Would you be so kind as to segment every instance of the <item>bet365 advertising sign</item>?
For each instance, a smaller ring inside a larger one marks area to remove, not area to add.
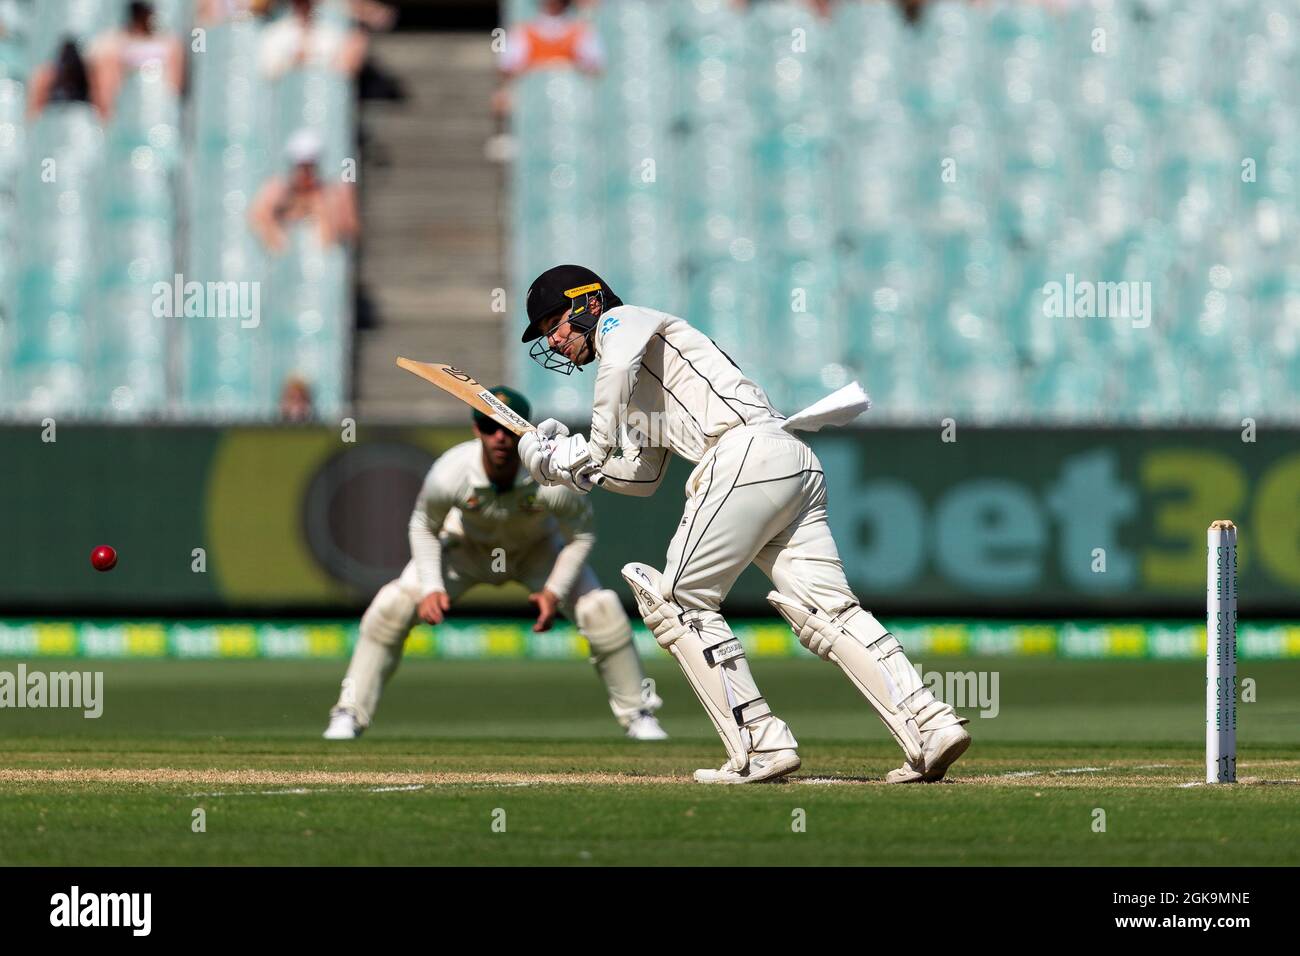
[[[1240,528],[1239,563],[1243,607],[1300,606],[1300,437],[1291,432],[1161,432],[1065,430],[953,430],[949,442],[938,427],[930,431],[879,431],[814,440],[831,488],[830,521],[854,586],[887,602],[905,595],[974,607],[986,596],[1010,606],[1036,605],[1049,612],[1054,604],[1125,611],[1164,608],[1196,613],[1206,579],[1206,528],[1216,518],[1231,518]]]
[[[830,521],[851,583],[867,606],[884,611],[1066,614],[1085,611],[1120,614],[1167,610],[1195,616],[1204,605],[1206,528],[1218,517],[1239,525],[1239,582],[1243,614],[1292,614],[1300,609],[1300,431],[996,429],[936,425],[932,428],[829,430],[810,438],[828,476]],[[359,427],[348,441],[331,429],[61,427],[55,442],[43,442],[38,428],[0,428],[6,548],[0,550],[0,604],[10,613],[292,609],[329,614],[359,610],[407,561],[406,523],[425,470],[446,449],[471,437],[468,430]],[[619,568],[631,560],[660,566],[682,512],[689,463],[675,462],[657,495],[647,500],[594,491],[598,538],[593,565],[606,586],[622,589]],[[766,612],[767,581],[753,568],[742,576],[726,604],[727,610]],[[112,573],[96,574],[87,559],[93,546],[109,543],[120,559]],[[522,605],[522,591],[479,591],[478,602]]]

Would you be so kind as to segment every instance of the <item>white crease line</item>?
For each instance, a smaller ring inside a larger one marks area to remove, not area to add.
[[[461,787],[469,789],[490,789],[534,787],[540,784],[532,782],[483,782],[466,784],[458,783],[440,783],[372,787],[366,788],[350,787],[295,788],[255,791],[225,791],[189,794],[193,798],[262,795],[302,795],[328,793],[372,793],[411,792],[441,787]]]
[[[1044,774],[1073,774],[1106,771],[1114,768],[1082,767],[1074,768],[1063,768],[1047,771],[1018,771],[1008,772],[1000,775],[1001,778],[1021,778],[1037,776]]]
[[[1136,765],[1132,767],[1087,767],[1063,768],[1047,771],[1018,771],[1005,773],[999,776],[1006,778],[1016,778],[1036,776],[1045,773],[1053,775],[1062,774],[1075,774],[1095,772],[1120,772],[1128,770],[1163,769],[1171,769],[1175,765],[1163,764],[1150,764],[1148,765]]]
[[[1239,778],[1235,783],[1250,786],[1264,786],[1282,784],[1300,784],[1300,779],[1287,778],[1274,780],[1255,777]],[[1208,786],[1222,786],[1219,784],[1212,784],[1202,781],[1196,781],[1177,785],[1181,789]],[[1231,784],[1226,787],[1231,788]]]
[[[484,783],[461,784],[436,784],[432,786],[458,786],[470,789],[489,789],[533,787],[540,785],[532,782],[482,782]]]
[[[363,788],[294,788],[274,790],[252,791],[231,791],[200,793],[194,793],[187,796],[194,798],[257,795],[300,795],[322,793],[378,793],[421,790],[427,787],[422,784],[410,785]]]
[[[1176,765],[1166,764],[1147,764],[1128,767],[1121,766],[1060,768],[1048,771],[1018,771],[1005,773],[999,776],[1006,778],[1025,777],[1040,775],[1044,773],[1053,774],[1074,774],[1094,772],[1121,772],[1131,770],[1162,769],[1172,769]]]

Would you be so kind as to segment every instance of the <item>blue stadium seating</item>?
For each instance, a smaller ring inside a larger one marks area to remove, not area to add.
[[[346,406],[351,322],[351,253],[340,248],[322,252],[311,237],[298,234],[282,257],[268,257],[248,228],[248,206],[267,176],[283,171],[282,145],[302,125],[322,133],[324,167],[335,169],[355,154],[352,84],[340,76],[295,71],[273,84],[257,72],[256,56],[263,23],[243,20],[206,28],[203,52],[191,57],[189,97],[180,101],[157,72],[143,71],[128,78],[107,126],[85,105],[51,105],[34,124],[25,120],[26,77],[71,34],[85,53],[94,37],[122,24],[126,0],[39,0],[0,0],[0,184],[0,410],[13,417],[58,412],[111,419],[178,418],[268,419],[276,416],[281,385],[291,374],[304,377],[313,389],[318,415],[334,417]],[[199,318],[171,315],[159,293],[178,274],[195,283],[258,283],[263,319],[255,329],[237,314]],[[190,44],[194,4],[187,0],[156,1],[159,25]],[[339,23],[346,18],[344,0],[328,0],[322,15]],[[58,172],[55,186],[40,180],[42,158],[54,159]],[[15,242],[15,222],[24,223],[22,243]]]
[[[788,412],[859,376],[876,400],[875,420],[934,421],[946,416],[990,422],[1233,422],[1245,417],[1300,419],[1300,123],[1300,21],[1293,4],[1264,0],[1082,3],[1055,10],[1041,4],[936,2],[912,26],[891,3],[842,0],[826,23],[792,0],[754,0],[746,11],[725,0],[607,0],[593,16],[609,55],[607,72],[597,80],[552,72],[526,77],[519,85],[513,271],[518,300],[533,275],[558,261],[584,261],[603,273],[626,300],[679,313],[718,339]],[[1056,318],[1045,314],[1044,286],[1069,275],[1086,282],[1150,282],[1151,318]],[[542,413],[581,418],[589,398],[592,376],[563,379],[542,371],[515,349],[513,370]],[[507,7],[516,22],[536,7],[518,0]],[[653,182],[640,177],[645,160],[654,160]],[[600,119],[573,127],[574,113]]]

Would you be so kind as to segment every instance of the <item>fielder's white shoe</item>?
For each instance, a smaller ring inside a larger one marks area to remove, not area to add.
[[[924,737],[922,761],[919,766],[910,763],[889,772],[885,779],[887,783],[902,783],[937,782],[943,778],[947,770],[969,747],[971,740],[970,734],[961,725],[953,725],[934,730]]]
[[[791,749],[770,752],[754,753],[750,755],[749,765],[744,772],[738,772],[726,765],[717,770],[709,769],[700,769],[695,771],[694,780],[699,783],[722,784],[744,784],[774,781],[799,769],[801,761],[796,751]]]
[[[360,737],[364,730],[358,723],[351,712],[340,708],[334,708],[330,714],[330,722],[323,734],[323,738],[329,740],[351,740]]]
[[[652,741],[665,740],[669,737],[652,713],[641,713],[630,721],[626,728],[626,736],[631,739],[645,741]]]

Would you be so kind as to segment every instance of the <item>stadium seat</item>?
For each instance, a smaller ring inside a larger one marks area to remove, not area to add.
[[[158,71],[146,69],[127,77],[106,128],[86,105],[51,105],[34,125],[26,123],[24,78],[34,65],[47,61],[66,35],[86,49],[96,36],[122,25],[125,3],[118,0],[41,0],[40,16],[22,17],[25,5],[0,0],[6,29],[0,41],[0,397],[9,412],[30,414],[53,410],[121,420],[170,416],[268,419],[277,415],[280,386],[289,370],[311,375],[318,411],[333,416],[345,405],[351,321],[351,252],[321,252],[296,241],[290,262],[276,264],[287,286],[272,307],[285,319],[258,332],[234,316],[170,316],[157,290],[179,273],[187,281],[262,283],[268,276],[267,257],[247,225],[248,204],[267,177],[281,168],[284,141],[303,124],[320,130],[325,146],[322,163],[333,169],[356,154],[353,132],[356,120],[351,83],[338,75],[296,72],[271,85],[255,69],[261,21],[234,21],[204,30],[204,53],[191,57],[188,102],[179,100]],[[160,28],[189,40],[195,10],[189,0],[162,0],[155,4]],[[346,24],[347,3],[331,0],[322,6],[321,17]],[[35,158],[52,160],[55,182],[43,182]],[[21,245],[15,242],[15,223],[27,223]]]
[[[772,0],[743,9],[724,0],[678,0],[653,20],[642,2],[603,3],[595,21],[610,52],[608,71],[594,84],[604,148],[581,155],[563,140],[584,79],[525,80],[514,119],[524,158],[514,166],[516,287],[557,260],[585,261],[604,273],[627,300],[678,312],[740,354],[737,358],[785,407],[812,400],[845,378],[862,377],[884,419],[965,415],[988,421],[1231,421],[1251,393],[1276,414],[1295,417],[1300,384],[1293,372],[1296,332],[1278,330],[1267,314],[1296,308],[1295,268],[1288,260],[1297,226],[1297,53],[1282,10],[1267,0],[1244,0],[1221,10],[1181,1],[1140,12],[1121,6],[934,3],[911,25],[889,3],[843,2],[821,23],[802,4]],[[1135,328],[1133,318],[1069,318],[1044,315],[1044,286],[1069,274],[1087,282],[1150,281],[1154,313],[1150,328]],[[584,383],[542,375],[517,353],[516,368],[546,413],[577,414],[584,409]],[[583,216],[586,185],[604,182],[601,217]],[[795,288],[826,306],[791,313]],[[638,179],[638,161],[655,158],[654,186]],[[512,20],[532,13],[534,3],[507,4]],[[1256,346],[1272,337],[1287,345],[1284,354]],[[546,82],[565,91],[548,100]]]
[[[6,332],[10,385],[7,400],[18,410],[34,413],[54,411],[82,412],[88,409],[91,351],[87,315],[94,292],[94,252],[97,247],[95,193],[92,187],[100,175],[103,133],[91,108],[82,104],[52,104],[29,129],[29,154],[46,157],[47,182],[34,174],[18,192],[16,218],[26,225],[18,256],[14,318]]]

